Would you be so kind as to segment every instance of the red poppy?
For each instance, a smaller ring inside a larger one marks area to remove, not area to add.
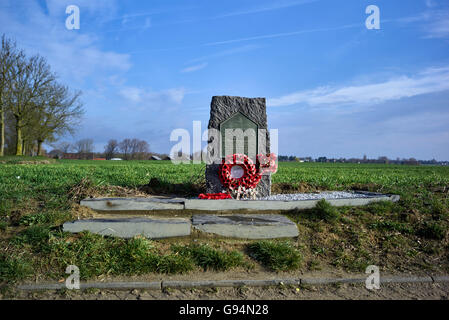
[[[214,200],[223,199],[232,199],[231,195],[230,195],[226,193],[208,193],[206,194],[201,194],[197,197],[200,199],[210,199]]]
[[[259,168],[259,172],[261,175],[268,174],[276,173],[278,168],[277,163],[277,158],[275,154],[271,153],[272,154],[265,155],[261,154],[257,155],[257,161]]]

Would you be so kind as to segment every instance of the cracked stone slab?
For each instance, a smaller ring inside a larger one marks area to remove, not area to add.
[[[80,205],[88,207],[96,211],[139,211],[162,210],[180,210],[184,209],[184,199],[178,198],[108,198],[89,198],[81,201]]]
[[[257,214],[245,214],[241,215],[237,214],[229,215],[213,215],[197,214],[192,216],[192,224],[195,229],[203,232],[215,234],[226,237],[249,239],[262,239],[285,238],[296,237],[299,235],[297,225],[286,217],[281,215]]]
[[[372,193],[351,193],[351,197],[334,196],[333,193],[342,194],[345,192],[327,192],[322,194],[306,194],[274,195],[265,199],[273,199],[278,198],[278,200],[236,200],[232,199],[218,200],[193,199],[175,198],[90,198],[82,200],[80,204],[99,212],[109,212],[114,211],[133,212],[159,210],[185,210],[218,211],[245,210],[256,211],[265,211],[269,210],[274,211],[282,210],[307,209],[314,208],[319,200],[323,198],[334,206],[362,206],[373,202],[386,201],[396,202],[401,198],[397,195],[393,195]]]
[[[80,220],[64,223],[63,228],[64,232],[78,233],[84,231],[88,231],[97,234],[108,236],[114,236],[124,238],[131,238],[138,235],[141,235],[147,238],[156,239],[175,237],[189,236],[191,231],[191,223],[189,219],[183,218],[136,218],[118,219],[96,219]]]
[[[222,199],[218,200],[196,199],[185,199],[185,209],[190,210],[216,211],[239,210],[265,211],[269,210],[273,211],[282,210],[309,209],[314,208],[320,199],[308,200],[292,200],[288,201],[284,200],[244,200]],[[362,206],[373,202],[386,201],[391,201],[395,202],[399,200],[399,196],[395,195],[375,195],[359,197],[334,199],[326,199],[332,206]]]

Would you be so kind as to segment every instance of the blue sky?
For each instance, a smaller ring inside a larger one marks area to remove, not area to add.
[[[365,154],[372,159],[381,156],[449,160],[449,2],[441,0],[314,0],[257,1],[241,0],[214,1],[109,0],[1,0],[0,5],[0,32],[16,39],[18,45],[31,54],[38,53],[45,56],[62,81],[74,89],[81,89],[86,112],[84,121],[74,137],[64,137],[70,141],[92,137],[99,152],[109,139],[138,138],[147,140],[152,151],[168,153],[174,143],[169,140],[172,129],[184,128],[192,132],[192,121],[201,121],[204,131],[207,127],[211,97],[215,95],[233,95],[251,97],[266,97],[269,127],[279,129],[279,153],[302,156],[361,157]],[[66,5],[76,5],[80,7],[81,25],[80,30],[66,30]],[[368,30],[365,26],[367,5],[376,5],[380,8],[381,30]]]

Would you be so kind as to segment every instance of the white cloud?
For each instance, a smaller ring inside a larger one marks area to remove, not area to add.
[[[433,14],[431,19],[430,20],[428,28],[426,28],[427,33],[429,38],[445,38],[449,37],[449,12],[441,11],[438,12],[434,14]]]
[[[116,0],[75,0],[46,0],[46,5],[48,9],[49,15],[53,17],[59,17],[64,16],[65,12],[67,6],[72,5],[77,5],[80,9],[80,17],[86,14],[90,14],[94,15],[101,20],[109,19],[117,13],[118,8]]]
[[[182,73],[188,73],[200,70],[205,68],[209,64],[206,62],[200,64],[188,67],[181,70]]]
[[[170,98],[170,100],[171,100],[179,104],[182,103],[183,100],[186,93],[186,90],[183,88],[172,88],[174,89],[169,89],[161,92],[157,94],[161,94]]]
[[[245,45],[224,50],[211,54],[204,56],[203,56],[190,60],[189,63],[193,63],[201,61],[219,58],[245,52],[251,51],[257,49],[261,47],[260,45],[255,45],[251,44],[253,45]]]
[[[436,5],[435,1],[433,0],[426,0],[426,6],[430,8],[435,7]]]
[[[152,18],[147,17],[145,20],[145,22],[143,28],[145,30],[151,27],[152,24],[151,19]]]
[[[127,71],[131,68],[130,55],[122,54],[100,48],[99,39],[94,35],[83,32],[83,11],[97,14],[102,17],[103,11],[108,15],[115,1],[77,1],[81,11],[81,30],[66,30],[64,18],[66,16],[65,7],[70,1],[50,0],[46,1],[48,13],[36,1],[30,1],[26,3],[14,3],[10,0],[4,0],[10,4],[0,8],[0,21],[2,21],[2,31],[9,37],[15,38],[19,47],[25,49],[30,54],[40,54],[46,58],[54,71],[61,76],[64,81],[72,83],[74,81],[82,82],[90,76],[98,78],[110,76],[114,73]]]
[[[354,28],[359,28],[361,24],[357,23],[358,24],[341,25],[343,26],[312,29],[297,30],[297,31],[279,33],[271,34],[267,34],[256,36],[241,38],[232,39],[228,40],[205,43],[204,46],[214,46],[233,43],[250,41],[286,37],[304,34],[320,32],[326,32],[330,31],[347,29]]]
[[[300,0],[298,1],[279,1],[276,3],[264,6],[261,6],[246,10],[241,11],[237,11],[221,15],[215,18],[229,17],[234,16],[235,16],[251,14],[264,12],[277,10],[306,4],[318,1],[319,0]]]
[[[164,103],[171,103],[181,104],[184,98],[186,92],[184,88],[173,88],[165,90],[157,91],[147,90],[139,88],[133,87],[124,87],[118,92],[122,97],[128,100],[133,103],[143,103],[150,106],[153,104],[160,105]]]
[[[137,19],[137,17],[132,17],[129,15],[124,15],[121,22],[122,28],[118,29],[107,29],[107,32],[129,31],[134,30],[146,30],[152,27],[152,21],[150,17],[146,17],[143,19]],[[111,19],[114,20],[118,20],[116,19]]]
[[[142,101],[143,91],[142,89],[131,87],[125,87],[119,91],[120,95],[126,99],[132,101],[130,102],[135,102],[137,103]]]
[[[129,17],[126,15],[124,15],[122,20],[121,23],[124,27],[129,21]]]
[[[403,23],[407,23],[407,24],[419,22],[423,23],[422,28],[423,32],[426,34],[426,38],[445,38],[449,37],[449,11],[444,9],[438,9],[440,10],[432,9],[427,9],[427,10],[419,14],[412,16],[402,18],[394,20]]]
[[[429,93],[434,93],[449,90],[449,66],[442,68],[430,68],[423,71],[412,77],[406,76],[401,76],[395,77],[383,82],[360,85],[341,87],[319,87],[314,89],[295,92],[290,94],[268,100],[268,105],[273,107],[286,106],[296,104],[306,104],[312,106],[323,106],[328,105],[337,106],[354,104],[359,105],[376,104],[392,100],[397,100],[401,99]]]

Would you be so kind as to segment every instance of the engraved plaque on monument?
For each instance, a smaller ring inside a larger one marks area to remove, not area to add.
[[[222,148],[221,152],[222,157],[230,154],[241,153],[247,155],[253,159],[257,153],[257,147],[258,143],[257,139],[258,125],[238,111],[237,113],[220,124],[221,142]]]

